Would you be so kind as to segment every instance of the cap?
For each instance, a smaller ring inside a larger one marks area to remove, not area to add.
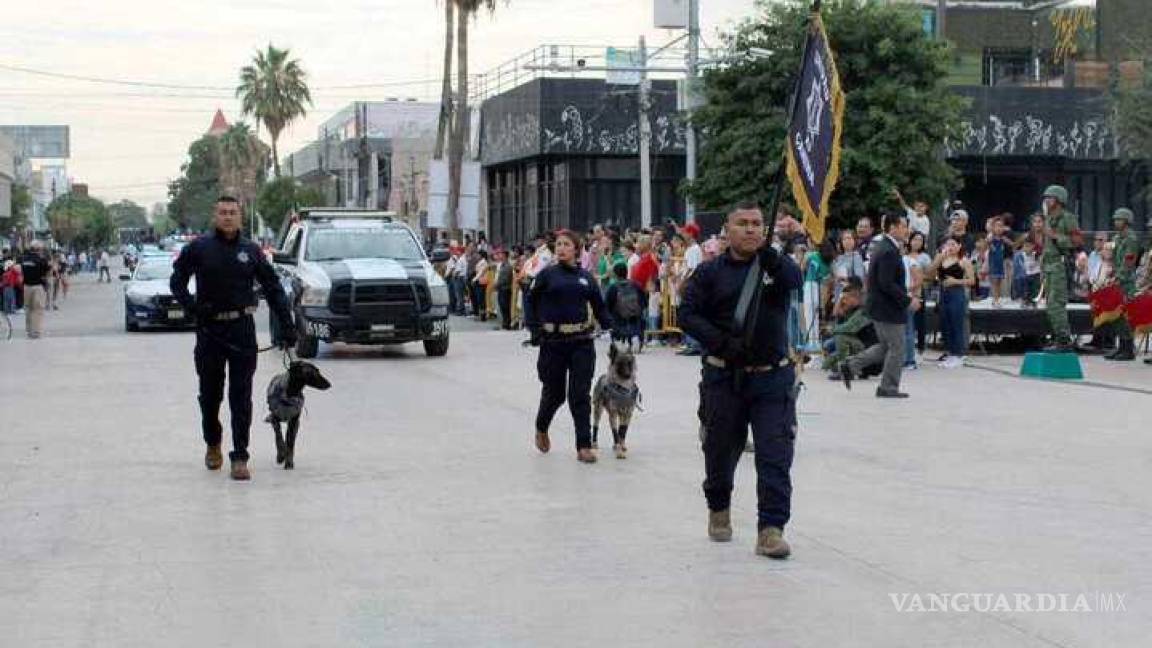
[[[1134,213],[1129,208],[1119,208],[1114,213],[1112,217],[1112,221],[1122,221],[1131,224],[1134,219]]]
[[[690,222],[681,228],[681,232],[690,236],[694,239],[698,239],[701,233],[700,228],[695,222]]]
[[[1066,205],[1068,200],[1068,193],[1067,189],[1059,185],[1051,185],[1045,189],[1043,197],[1048,198],[1053,198],[1057,200],[1062,204]]]
[[[957,209],[951,213],[949,219],[953,221],[963,219],[969,219],[969,215],[967,211],[962,209]]]

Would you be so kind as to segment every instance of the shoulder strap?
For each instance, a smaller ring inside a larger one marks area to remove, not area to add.
[[[748,317],[751,305],[761,282],[762,270],[758,253],[754,258],[745,279],[734,316],[735,329],[742,331],[747,331]]]

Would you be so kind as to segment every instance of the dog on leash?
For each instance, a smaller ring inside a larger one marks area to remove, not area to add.
[[[627,455],[626,436],[634,411],[641,406],[641,394],[636,382],[636,360],[629,346],[618,342],[613,342],[609,348],[609,367],[606,373],[599,377],[593,389],[592,396],[594,412],[592,436],[593,449],[598,447],[598,432],[602,411],[607,411],[614,442],[613,449],[617,459],[625,459]]]
[[[270,422],[275,432],[277,455],[277,464],[282,464],[285,470],[294,469],[294,450],[301,415],[304,405],[304,387],[311,387],[321,390],[327,390],[331,385],[316,366],[308,362],[297,360],[290,363],[287,371],[276,376],[270,381],[267,391],[267,398],[269,413],[264,422]],[[287,438],[282,434],[282,424],[287,424]]]

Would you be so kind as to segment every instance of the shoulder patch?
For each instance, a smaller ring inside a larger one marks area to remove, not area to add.
[[[247,250],[242,250],[237,253],[237,260],[242,263],[246,264],[250,262],[250,257]]]

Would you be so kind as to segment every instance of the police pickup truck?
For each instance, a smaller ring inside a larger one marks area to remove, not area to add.
[[[306,209],[284,227],[273,260],[293,308],[298,332],[297,355],[302,358],[316,357],[320,341],[380,345],[421,341],[428,356],[444,356],[449,348],[448,289],[442,278],[436,273],[411,229],[387,212],[328,208]]]

